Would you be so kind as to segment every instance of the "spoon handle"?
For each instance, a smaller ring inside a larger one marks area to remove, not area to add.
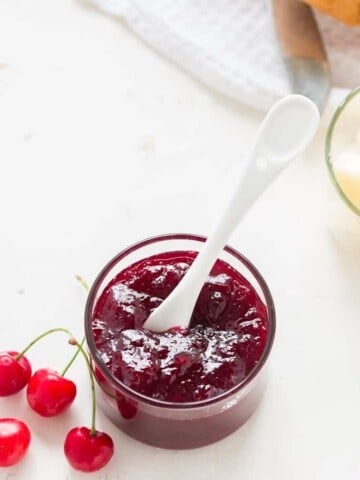
[[[186,298],[186,305],[182,304],[181,307],[184,315],[184,319],[189,318],[194,308],[202,286],[205,282],[208,275],[217,258],[241,219],[245,216],[249,209],[270,183],[281,171],[287,163],[286,161],[278,162],[275,164],[265,157],[260,155],[255,149],[248,158],[245,171],[229,199],[226,207],[217,223],[214,227],[203,247],[186,274],[173,293],[179,298]]]

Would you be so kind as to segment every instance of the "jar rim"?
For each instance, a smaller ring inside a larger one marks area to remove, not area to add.
[[[276,318],[274,302],[269,288],[263,277],[254,265],[243,255],[233,248],[227,245],[224,247],[224,251],[230,254],[243,264],[251,273],[258,283],[264,296],[268,314],[269,330],[265,347],[258,362],[245,378],[235,386],[224,392],[208,399],[190,402],[171,402],[152,398],[144,395],[130,388],[115,376],[102,359],[100,353],[95,344],[91,326],[92,314],[96,296],[99,287],[110,270],[121,260],[135,251],[157,242],[173,240],[186,240],[202,242],[206,242],[206,237],[202,235],[183,233],[171,233],[152,236],[132,244],[115,255],[103,268],[98,275],[90,288],[85,308],[85,336],[89,351],[97,366],[101,367],[101,373],[109,380],[115,388],[119,387],[124,394],[137,401],[161,408],[174,409],[189,409],[205,407],[221,401],[243,390],[258,374],[265,364],[273,345],[276,327]]]

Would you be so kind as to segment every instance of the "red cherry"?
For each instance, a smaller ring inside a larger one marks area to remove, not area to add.
[[[15,351],[5,351],[0,353],[0,396],[8,396],[17,393],[26,386],[31,376],[31,365],[28,359],[24,356],[22,356],[16,361],[16,356],[20,353]]]
[[[88,427],[76,427],[69,431],[64,442],[64,452],[67,459],[71,466],[75,469],[84,472],[93,472],[98,470],[105,466],[110,460],[114,452],[114,445],[110,436],[105,433],[96,431],[93,435]]]
[[[2,418],[0,421],[0,467],[9,467],[14,465],[22,459],[26,453],[30,444],[31,438],[31,434],[29,429],[25,423],[19,420],[12,418]]]
[[[63,377],[56,371],[48,368],[37,370],[30,379],[28,384],[26,393],[28,402],[31,408],[39,414],[46,417],[55,416],[65,411],[72,403],[76,395],[76,387],[75,383],[68,379]]]

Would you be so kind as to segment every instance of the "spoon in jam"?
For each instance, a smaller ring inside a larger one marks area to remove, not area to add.
[[[276,103],[266,115],[258,131],[255,142],[247,161],[247,166],[230,199],[214,228],[201,250],[183,278],[167,298],[155,309],[144,323],[144,327],[154,331],[165,331],[173,326],[188,328],[197,299],[211,269],[231,234],[253,204],[269,185],[289,163],[289,161],[302,151],[312,139],[317,129],[319,121],[319,113],[315,104],[306,97],[299,95],[289,95]]]

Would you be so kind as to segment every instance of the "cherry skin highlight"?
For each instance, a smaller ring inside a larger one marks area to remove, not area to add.
[[[64,453],[70,465],[75,469],[84,472],[94,472],[101,469],[109,462],[113,455],[114,451],[114,445],[110,436],[103,432],[96,431],[93,435],[88,427],[76,427],[68,432],[64,444]]]
[[[31,440],[31,434],[29,429],[25,423],[15,418],[0,418],[0,467],[9,467],[14,465],[21,461],[25,455],[29,447]]]
[[[259,361],[265,348],[269,330],[267,310],[255,289],[239,272],[222,260],[217,260],[198,298],[189,328],[185,329],[174,327],[164,332],[152,332],[142,326],[151,313],[171,292],[185,274],[197,254],[191,251],[175,251],[158,254],[139,261],[121,271],[105,288],[96,303],[92,320],[92,330],[95,344],[105,364],[119,380],[132,389],[148,397],[168,402],[195,402],[215,397],[227,391],[242,382],[249,374]],[[121,400],[118,404],[121,413],[123,407]]]
[[[24,355],[17,359],[16,358],[19,352],[13,351],[0,352],[0,397],[12,395],[17,393],[23,389],[27,384],[31,376],[32,371],[30,362]]]
[[[44,368],[36,371],[30,379],[27,388],[26,394],[28,403],[33,410],[42,416],[47,417],[54,416],[62,413],[69,408],[76,396],[76,386],[74,382],[62,376],[54,370],[48,368]]]

